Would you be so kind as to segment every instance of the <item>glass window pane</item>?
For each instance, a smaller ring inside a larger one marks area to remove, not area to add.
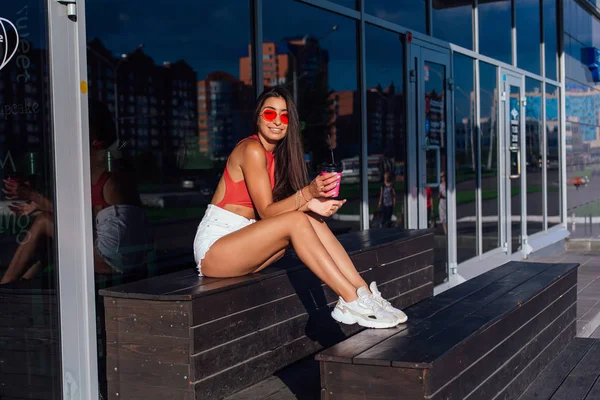
[[[558,49],[557,42],[557,26],[558,28],[556,17],[556,0],[543,0],[543,16],[544,32],[545,54],[545,59],[546,77],[552,79],[557,80]]]
[[[265,0],[263,10],[263,21],[270,21],[263,26],[265,44],[274,46],[279,61],[278,82],[293,92],[297,101],[310,180],[319,173],[321,164],[333,161],[341,164],[343,169],[340,196],[348,201],[343,208],[326,222],[335,234],[360,229],[361,196],[360,183],[360,99],[357,86],[356,21],[290,0]]]
[[[334,3],[353,9],[358,9],[358,1],[356,0],[329,0],[332,1]]]
[[[434,0],[432,4],[433,35],[438,38],[461,46],[469,49],[473,49],[472,2],[467,1],[459,3],[462,5],[457,6],[456,0]]]
[[[426,33],[426,0],[405,0],[401,1],[393,0],[364,0],[365,8],[365,12],[374,16],[422,33]]]
[[[530,78],[526,78],[526,84],[525,93],[526,99],[525,122],[525,147],[527,194],[527,234],[530,235],[543,230],[543,190],[542,167],[543,144],[542,127],[542,97],[541,82]]]
[[[222,0],[216,8],[213,3],[183,0],[166,7],[164,3],[142,1],[112,2],[109,8],[103,0],[88,0],[86,4],[88,48],[88,65],[91,148],[92,207],[94,218],[96,289],[190,268],[194,263],[192,245],[198,224],[212,198],[230,152],[239,140],[254,133],[251,121],[255,101],[250,58],[250,3],[236,0]],[[100,338],[98,344],[100,387],[106,399],[106,344],[102,302],[97,302]],[[264,58],[265,71],[277,67],[275,58]],[[228,32],[215,40],[206,40],[225,26]],[[122,148],[111,146],[117,137]],[[208,16],[199,24],[199,15]],[[264,51],[269,56],[275,53]]]
[[[546,128],[547,160],[546,164],[547,174],[547,192],[548,224],[548,228],[560,224],[561,204],[560,167],[560,139],[559,100],[559,89],[552,85],[546,84],[546,97],[545,101],[546,107]]]
[[[58,274],[59,267],[56,252],[57,240],[55,226],[56,217],[53,209],[55,182],[53,167],[53,140],[49,78],[49,45],[46,1],[36,0],[17,1],[2,4],[3,29],[0,33],[0,49],[4,62],[0,70],[0,187],[9,193],[0,193],[0,398],[36,399],[45,398],[62,398],[62,388]]]
[[[474,63],[471,58],[455,53],[454,57],[455,83],[454,97],[455,135],[455,158],[456,196],[457,240],[457,259],[459,263],[467,260],[477,255],[477,202],[476,198],[477,186],[477,136],[475,128],[476,101],[474,87]]]
[[[598,208],[600,202],[594,188],[597,165],[600,159],[600,152],[597,145],[600,128],[600,91],[584,84],[567,79],[565,85],[566,93],[566,130],[565,134],[566,146],[567,180],[566,184],[568,192],[567,199],[567,210],[569,216],[575,215],[579,218],[575,221],[583,225],[572,232],[579,236],[590,235],[589,224],[585,225],[584,217],[596,217],[600,215]]]
[[[485,55],[507,63],[512,63],[511,42],[511,0],[501,0],[492,2],[480,4],[478,5],[479,25],[479,52]]]
[[[367,125],[369,166],[369,209],[373,216],[371,227],[390,227],[397,226],[404,227],[405,209],[406,127],[404,80],[404,47],[399,35],[370,25],[366,25],[366,65],[367,87]]]
[[[499,151],[498,132],[499,99],[497,80],[497,67],[480,61],[480,124],[481,146],[481,171],[482,193],[482,228],[483,244],[482,249],[483,253],[500,247],[499,216],[499,184],[498,155]]]
[[[540,49],[541,37],[540,2],[537,0],[532,1],[515,1],[516,11],[517,43],[517,65],[521,68],[536,74],[541,74]]]

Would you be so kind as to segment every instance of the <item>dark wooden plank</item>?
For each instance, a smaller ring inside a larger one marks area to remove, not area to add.
[[[319,343],[312,341],[309,337],[304,337],[252,359],[246,361],[220,373],[208,377],[194,383],[196,399],[218,399],[231,394],[260,381],[268,376],[282,365],[287,365],[302,358],[307,354],[310,354],[320,348]]]
[[[600,380],[599,378],[594,384],[592,388],[589,392],[585,398],[585,400],[595,400],[600,399]]]
[[[107,359],[106,366],[108,370],[114,370],[117,374],[109,374],[107,377],[109,384],[109,388],[113,379],[117,378],[120,384],[121,391],[131,383],[149,385],[170,388],[176,390],[189,390],[190,384],[190,364],[184,364],[162,363],[161,361],[114,358],[110,356]]]
[[[0,399],[7,397],[11,397],[40,400],[52,400],[57,398],[61,398],[62,393],[61,388],[61,380],[59,376],[52,377],[46,376],[33,376],[22,374],[2,374],[0,377]]]
[[[267,327],[280,321],[286,320],[305,313],[310,313],[318,308],[337,301],[337,296],[328,288],[323,287],[319,290],[314,290],[285,297],[280,300],[275,301],[221,318],[193,327],[191,332],[193,343],[193,354]],[[424,285],[432,281],[432,267],[416,270],[421,264],[421,257],[416,256],[409,259],[405,264],[395,263],[375,268],[370,271],[365,272],[364,276],[369,279],[378,278],[379,288],[386,297],[390,298]]]
[[[324,367],[326,399],[356,400],[361,399],[409,399],[423,398],[423,370],[345,364],[326,362]]]
[[[575,338],[568,344],[527,389],[518,400],[545,400],[550,399],[570,373],[590,349],[594,343],[594,339]]]
[[[456,325],[436,336],[429,338],[432,354],[438,354],[436,347],[448,350],[436,357],[432,362],[434,369],[430,375],[430,390],[436,391],[447,382],[476,362],[481,363],[480,357],[493,349],[499,349],[502,342],[508,339],[514,332],[519,331],[517,341],[511,345],[517,347],[502,354],[508,357],[530,340],[524,332],[528,331],[530,336],[538,332],[565,310],[576,302],[576,270],[570,273],[517,307],[490,324],[483,326],[475,333],[469,336],[465,333],[460,333],[464,326]],[[499,355],[494,357],[494,361],[487,361],[484,368],[477,368],[476,372],[479,376],[497,362],[503,358]],[[531,327],[535,321],[546,309],[545,319],[536,323],[537,327],[531,331]],[[466,337],[463,341],[449,348],[454,341],[451,336]],[[485,323],[496,316],[490,312],[482,322]]]
[[[393,361],[405,362],[412,366],[415,362],[425,364],[420,360],[414,359],[410,360],[402,358],[404,354],[421,343],[415,340],[416,337],[423,338],[421,342],[425,343],[427,338],[435,335],[453,325],[460,325],[465,318],[498,299],[503,297],[517,286],[548,269],[548,265],[539,264],[526,269],[519,269],[487,286],[485,290],[478,291],[447,308],[422,321],[417,320],[414,325],[409,323],[406,330],[394,335],[353,358],[353,363],[358,364],[385,365],[392,365]],[[427,346],[422,343],[420,347]],[[400,367],[406,365],[396,365]]]
[[[539,374],[556,356],[562,349],[568,345],[575,335],[576,327],[575,321],[562,332],[544,349],[503,389],[496,398],[496,400],[510,400],[517,399],[524,391],[531,382],[534,381]]]
[[[117,392],[110,390],[108,394],[108,400],[140,399],[147,400],[163,400],[167,399],[172,400],[196,400],[192,390],[176,390],[172,388],[152,386],[133,383],[128,383],[123,385],[121,390]]]
[[[141,300],[139,301],[128,299],[115,299],[105,298],[105,311],[106,331],[121,332],[136,334],[182,337],[189,337],[189,324],[191,319],[189,310],[190,306],[189,302],[161,302]]]
[[[551,267],[529,279],[465,318],[461,322],[448,324],[448,326],[432,335],[427,332],[420,333],[412,338],[412,347],[402,354],[393,359],[392,365],[400,367],[420,363],[425,365],[433,362],[465,339],[470,338],[473,333],[479,329],[486,329],[541,293],[549,291],[555,282],[561,281],[562,285],[557,295],[564,293],[570,287],[576,285],[576,270],[567,264],[562,264]],[[563,279],[568,276],[571,279]],[[545,304],[549,304],[549,298]],[[477,327],[478,320],[480,325]]]
[[[576,367],[574,368],[551,398],[551,400],[583,400],[591,389],[598,378],[600,374],[600,342],[595,342]]]
[[[188,338],[169,337],[161,336],[130,334],[125,332],[115,332],[111,337],[106,339],[106,351],[108,356],[122,359],[149,360],[167,363],[182,364],[189,363],[189,352],[190,344]]]
[[[535,310],[527,310],[534,302],[529,302],[518,310],[520,315],[507,315],[502,324],[497,324],[476,337],[462,344],[460,348],[445,356],[445,360],[436,361],[426,384],[426,393],[431,394],[435,393],[435,398],[444,399],[463,398],[495,372],[507,361],[516,354],[538,334],[558,318],[567,308],[572,307],[576,300],[576,287],[572,286],[568,293],[557,298],[551,305],[540,311],[538,306]],[[530,320],[522,324],[522,315],[530,316],[532,312],[539,312]],[[511,327],[513,318],[518,321]]]
[[[511,384],[515,377],[525,371],[527,366],[536,359],[553,340],[566,330],[570,336],[569,341],[573,338],[571,327],[576,317],[576,307],[573,305],[550,325],[529,342],[520,352],[513,357],[468,396],[464,398],[469,400],[480,399],[491,399]],[[546,366],[544,365],[537,365],[542,369]],[[512,392],[506,391],[507,394]],[[555,354],[561,350],[557,350]]]
[[[516,262],[512,261],[505,264],[465,282],[411,307],[410,311],[413,319],[424,319],[455,304],[481,290],[488,290],[488,286],[514,272],[523,268],[522,262]]]

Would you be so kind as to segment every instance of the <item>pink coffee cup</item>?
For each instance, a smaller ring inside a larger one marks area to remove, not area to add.
[[[334,173],[336,174],[337,182],[337,186],[329,191],[328,190],[327,194],[332,194],[331,198],[337,198],[339,195],[340,185],[341,187],[342,172],[340,167],[336,165],[328,164],[330,165],[324,165],[321,170],[321,176],[331,174],[329,173]]]

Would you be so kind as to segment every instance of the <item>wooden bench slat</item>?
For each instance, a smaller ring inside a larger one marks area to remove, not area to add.
[[[514,289],[514,287],[527,281],[533,277],[549,268],[552,264],[533,264],[524,268],[520,268],[485,287],[485,290],[480,290],[475,292],[462,300],[424,320],[408,326],[407,330],[393,336],[362,353],[354,357],[353,364],[391,365],[393,361],[399,361],[404,360],[403,355],[415,346],[419,346],[419,342],[414,339],[430,337],[459,322],[468,316]],[[414,358],[410,364],[417,363],[425,367],[428,363]]]
[[[464,398],[479,385],[503,367],[506,362],[522,348],[526,346],[548,327],[555,323],[565,326],[572,321],[572,310],[575,306],[576,300],[576,287],[572,286],[564,295],[557,297],[551,305],[541,310],[545,305],[546,299],[539,296],[518,309],[512,314],[493,327],[489,328],[466,341],[440,359],[435,361],[435,367],[431,372],[427,386],[427,393],[435,393],[434,398]],[[536,313],[534,317],[528,320],[532,313]]]
[[[437,296],[426,299],[412,306],[406,310],[409,316],[409,322],[395,329],[371,330],[364,331],[337,344],[316,355],[316,361],[332,361],[344,363],[352,363],[353,358],[394,335],[400,331],[417,324],[422,320],[428,318],[467,297],[485,288],[489,285],[518,269],[518,263],[508,263],[485,274],[480,275]]]
[[[584,400],[589,391],[590,391],[600,375],[600,344],[597,340],[571,372],[560,387],[552,397],[553,400]]]
[[[555,282],[574,269],[574,265],[563,265],[553,265],[553,266],[537,274],[521,284],[490,302],[486,301],[486,307],[479,308],[461,321],[458,321],[434,335],[423,333],[412,339],[422,342],[391,361],[393,366],[405,366],[409,363],[415,366],[415,363],[430,364],[461,342],[470,337],[472,333],[480,329],[486,329],[501,318],[503,318],[512,310],[533,298],[543,291],[548,290],[550,285]],[[576,284],[576,280],[571,285]],[[562,294],[564,290],[558,294]]]
[[[539,400],[550,399],[552,396],[575,367],[587,353],[596,341],[592,339],[577,338],[569,343],[528,388],[519,398],[519,400]]]
[[[556,320],[532,340],[506,363],[492,376],[477,387],[478,388],[463,400],[490,399],[497,398],[504,399],[514,399],[523,391],[528,383],[532,381],[556,354],[574,337],[576,320],[576,307],[572,306]]]

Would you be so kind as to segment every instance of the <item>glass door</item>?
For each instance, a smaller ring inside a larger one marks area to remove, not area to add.
[[[411,91],[413,110],[408,109],[411,116],[410,131],[415,132],[414,143],[416,150],[410,165],[417,165],[415,180],[416,184],[412,191],[418,218],[417,222],[409,220],[409,226],[421,229],[433,229],[435,236],[434,284],[443,283],[448,277],[448,207],[448,150],[450,141],[448,131],[450,118],[449,97],[449,81],[450,59],[449,54],[443,49],[437,51],[423,44],[413,43],[411,46],[410,61],[412,69],[410,73]]]
[[[524,131],[525,97],[523,87],[523,77],[505,72],[502,75],[502,107],[501,114],[503,122],[501,143],[502,147],[501,155],[504,165],[504,178],[501,183],[504,200],[502,215],[504,220],[503,239],[503,248],[506,254],[511,255],[521,250],[526,242],[526,222],[524,217],[526,196],[525,167],[524,151]]]

